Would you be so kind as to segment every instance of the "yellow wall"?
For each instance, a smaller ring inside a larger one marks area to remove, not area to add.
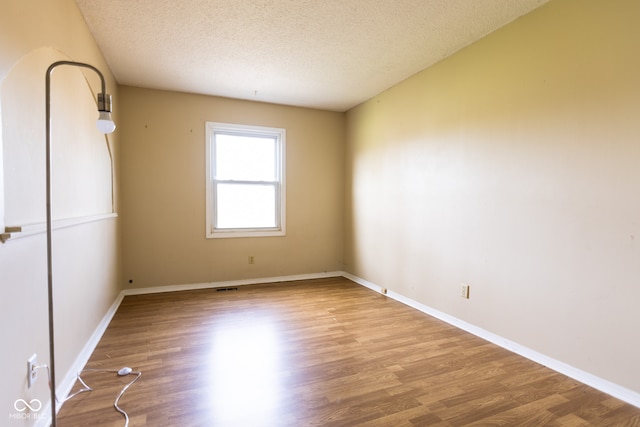
[[[347,118],[345,264],[348,272],[558,360],[640,393],[638,327],[640,320],[640,172],[640,50],[639,1],[560,0],[550,3],[348,112]],[[472,285],[469,301],[459,296],[462,282]]]
[[[121,158],[122,169],[124,280],[133,280],[132,287],[192,284],[337,271],[342,270],[344,154],[344,114],[213,97],[126,87],[120,90],[122,143]],[[205,121],[286,128],[286,237],[205,239]],[[248,256],[255,256],[255,264],[248,265]]]
[[[117,87],[73,0],[9,0],[0,2],[0,160],[0,227],[42,224],[45,219],[44,181],[45,123],[45,71],[51,63],[60,60],[87,62],[98,67],[106,76],[108,89],[114,96],[116,112],[119,105]],[[95,130],[96,109],[95,94],[101,88],[96,73],[62,66],[53,71],[52,82],[53,216],[58,219],[109,213],[117,207],[117,192],[111,195],[112,181],[107,142],[117,156],[118,131],[106,139]],[[28,390],[26,380],[26,361],[35,352],[40,363],[49,364],[48,346],[46,240],[43,232],[27,237],[15,236],[0,246],[0,363],[4,368],[0,383],[0,411],[3,425],[34,425],[37,415],[49,415],[43,409],[28,418],[8,418],[17,413],[13,403],[18,399],[39,399],[44,406],[50,401],[45,370],[40,371],[36,384]],[[121,290],[118,218],[103,220],[56,230],[53,235],[53,264],[56,341],[56,369],[59,385]]]

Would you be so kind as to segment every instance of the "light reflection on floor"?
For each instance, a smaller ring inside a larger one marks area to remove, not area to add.
[[[211,393],[210,400],[214,425],[240,425],[263,426],[277,425],[276,415],[282,415],[278,409],[282,404],[283,387],[280,374],[283,369],[282,350],[277,324],[270,319],[265,317],[245,319],[235,316],[237,318],[225,323],[224,327],[216,327],[212,339],[212,348],[209,359],[210,366],[207,371]]]

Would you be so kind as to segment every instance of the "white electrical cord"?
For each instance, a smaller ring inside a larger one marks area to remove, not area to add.
[[[125,367],[119,370],[101,369],[85,369],[77,373],[77,379],[85,387],[68,396],[65,400],[65,402],[70,399],[83,392],[94,390],[84,382],[81,376],[84,372],[102,372],[115,373],[119,376],[136,375],[134,379],[124,386],[114,402],[114,408],[125,417],[125,423],[124,427],[128,427],[129,421],[128,414],[117,405],[119,401],[129,387],[135,383],[140,377],[142,375],[140,371],[133,372],[131,368]]]

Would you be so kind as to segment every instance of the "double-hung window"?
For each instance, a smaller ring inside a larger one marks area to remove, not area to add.
[[[206,122],[207,192],[207,227],[206,236],[209,238],[275,236],[285,235],[285,182],[284,177],[285,129],[277,128]]]

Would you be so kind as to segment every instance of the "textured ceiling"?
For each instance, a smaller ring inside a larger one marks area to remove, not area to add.
[[[344,111],[372,97],[543,4],[548,0],[111,0],[107,1],[75,0],[119,84],[245,99],[339,111]]]

